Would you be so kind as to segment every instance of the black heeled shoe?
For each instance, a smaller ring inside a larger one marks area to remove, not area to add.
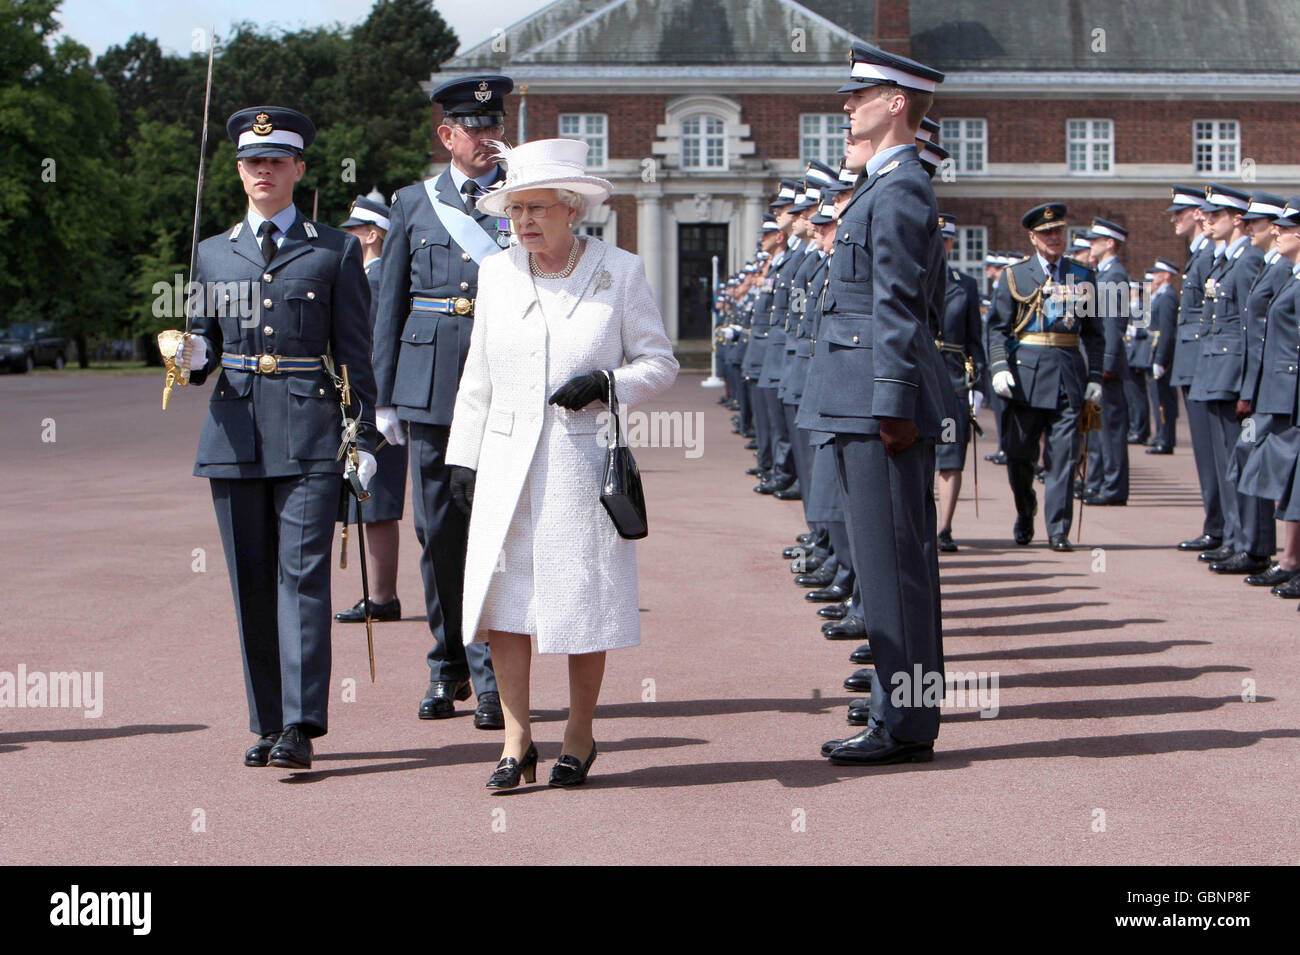
[[[593,741],[591,753],[585,762],[580,765],[575,757],[566,754],[560,756],[552,770],[548,784],[552,787],[572,787],[582,785],[586,780],[588,772],[597,755],[596,745]]]
[[[522,779],[530,784],[535,783],[538,760],[538,752],[535,743],[531,743],[521,761],[511,757],[502,758],[486,784],[486,788],[493,790],[506,790],[518,787]]]

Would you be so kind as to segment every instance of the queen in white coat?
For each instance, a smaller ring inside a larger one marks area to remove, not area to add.
[[[541,653],[569,653],[570,711],[561,753],[549,781],[558,786],[582,784],[596,753],[592,723],[607,651],[640,643],[635,544],[620,537],[599,500],[609,426],[604,369],[612,370],[619,408],[639,404],[667,390],[679,370],[638,256],[591,238],[574,236],[573,225],[613,190],[607,181],[585,175],[586,143],[569,140],[540,140],[503,152],[509,172],[502,185],[479,200],[480,209],[509,217],[521,244],[482,260],[473,333],[454,412],[446,459],[452,470],[452,497],[470,512],[462,629],[468,640],[490,641],[506,726],[502,757],[487,786],[504,790],[535,779],[537,756],[529,722],[529,677],[532,635]]]

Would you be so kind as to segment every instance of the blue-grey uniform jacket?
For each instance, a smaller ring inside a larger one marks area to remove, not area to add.
[[[1267,315],[1272,300],[1292,277],[1294,265],[1289,259],[1278,256],[1271,264],[1267,264],[1258,274],[1247,296],[1244,323],[1246,342],[1246,354],[1240,398],[1250,401],[1258,386],[1266,334]]]
[[[1043,314],[1030,317],[1018,334],[1016,329],[1026,317],[1020,313],[1029,304],[1016,300],[1030,297],[1046,283],[1047,275],[1035,255],[1008,266],[1004,271],[998,289],[989,328],[991,373],[1012,369],[1015,378],[1012,399],[1041,410],[1056,411],[1060,392],[1065,392],[1072,410],[1081,408],[1084,385],[1088,380],[1100,382],[1105,344],[1099,307],[1071,309],[1062,301],[1057,309],[1050,303],[1043,303]],[[1045,333],[1078,335],[1083,348],[1029,343],[1019,340],[1026,333]],[[1067,284],[1072,276],[1076,284],[1095,282],[1095,272],[1073,261],[1065,259],[1061,279]]]
[[[743,360],[743,374],[746,379],[757,381],[761,376],[770,329],[770,316],[777,273],[791,255],[790,250],[784,249],[769,262],[766,274],[758,286],[759,291],[750,315],[750,330],[749,341]]]
[[[1163,369],[1171,370],[1175,358],[1178,332],[1177,325],[1179,306],[1179,299],[1172,286],[1167,284],[1149,300],[1148,306],[1150,314],[1148,328],[1152,341],[1152,364],[1159,364]]]
[[[786,339],[786,327],[795,277],[802,268],[806,260],[809,247],[800,240],[800,244],[784,261],[774,277],[771,308],[768,314],[768,334],[763,354],[763,362],[758,384],[765,388],[776,388],[779,384],[779,374],[784,362],[784,354]]]
[[[809,243],[805,256],[792,279],[787,311],[783,322],[785,339],[783,349],[773,375],[777,383],[779,397],[786,403],[795,403],[786,397],[786,382],[791,370],[798,347],[797,343],[799,326],[808,306],[808,298],[811,293],[809,283],[822,264],[822,255]]]
[[[1127,369],[1127,358],[1124,339],[1129,318],[1130,288],[1127,272],[1117,258],[1111,258],[1097,274],[1098,291],[1097,298],[1097,312],[1104,336],[1103,371],[1123,376]]]
[[[913,419],[922,438],[939,438],[943,420],[951,415],[956,404],[934,341],[944,305],[946,268],[936,202],[930,180],[913,147],[908,145],[861,183],[840,214],[823,307],[819,344],[810,375],[822,377],[812,430],[854,434],[879,434],[879,418]]]
[[[455,242],[436,214],[423,182],[404,187],[393,196],[374,335],[374,361],[379,407],[395,407],[402,420],[442,426],[450,426],[460,377],[469,346],[473,316],[412,308],[413,296],[441,299],[462,298],[473,300],[477,292],[478,264]],[[455,208],[464,211],[464,202],[447,170],[435,178],[436,193]],[[486,233],[496,239],[500,231],[499,220],[479,210],[473,216]]]
[[[1293,277],[1284,282],[1270,303],[1266,320],[1266,335],[1261,358],[1254,381],[1248,380],[1241,397],[1251,399],[1254,412],[1279,416],[1290,415],[1294,419],[1300,411],[1300,390],[1298,370],[1300,366],[1300,280]]]
[[[1240,394],[1244,375],[1246,340],[1243,312],[1250,290],[1263,265],[1263,253],[1247,241],[1231,253],[1225,251],[1208,276],[1207,283],[1214,283],[1207,289],[1203,323],[1206,331],[1201,338],[1201,352],[1189,397],[1204,401],[1235,401]]]
[[[1206,240],[1195,253],[1190,254],[1182,277],[1181,294],[1177,324],[1176,349],[1173,356],[1170,383],[1175,386],[1191,386],[1201,350],[1200,341],[1203,332],[1202,323],[1204,315],[1204,283],[1214,263],[1213,242]]]
[[[364,407],[358,445],[371,451],[377,439],[374,427],[375,387],[371,363],[370,294],[358,239],[341,230],[305,219],[300,212],[269,265],[246,219],[232,229],[200,242],[195,279],[205,291],[205,300],[194,320],[193,331],[208,339],[207,364],[190,372],[196,386],[218,371],[196,457],[195,475],[212,478],[265,478],[343,471],[338,455],[342,422],[338,392],[325,370],[266,373],[222,368],[222,354],[316,358],[331,354],[336,367],[346,364],[352,390]]]
[[[808,281],[803,310],[798,319],[793,334],[794,352],[789,362],[781,394],[783,402],[791,404],[799,404],[803,397],[812,358],[812,349],[816,328],[821,316],[821,304],[829,272],[829,255],[817,254],[817,265]]]
[[[982,324],[980,314],[980,293],[975,278],[949,267],[940,339],[938,345],[950,380],[959,398],[964,401],[971,386],[967,382],[965,359],[968,354],[973,362],[973,374],[970,380],[977,391],[986,366],[986,356],[982,341]]]

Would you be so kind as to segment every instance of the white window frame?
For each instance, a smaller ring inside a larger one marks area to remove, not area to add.
[[[1237,174],[1240,170],[1241,152],[1240,123],[1236,120],[1214,119],[1198,119],[1193,121],[1193,145],[1192,162],[1195,173],[1199,175]],[[1202,147],[1206,147],[1208,154],[1206,161],[1202,162]],[[1230,130],[1230,135],[1223,135]]]
[[[836,169],[844,154],[845,133],[842,127],[845,121],[845,113],[826,113],[800,114],[800,159],[805,168],[812,159],[818,161]]]
[[[1070,176],[1100,176],[1113,175],[1115,166],[1114,145],[1114,120],[1101,118],[1071,118],[1066,121],[1066,164]],[[1073,155],[1075,146],[1081,146],[1083,150],[1082,164],[1077,169]],[[1082,136],[1076,136],[1076,124],[1085,124]],[[1104,161],[1098,157],[1104,148]],[[1099,135],[1099,130],[1104,130],[1104,135]]]
[[[982,118],[955,117],[942,119],[938,141],[951,155],[955,164],[955,172],[962,174],[984,174],[987,170],[987,146],[988,142],[987,121]]]
[[[708,111],[697,111],[681,119],[681,142],[682,170],[701,172],[720,172],[728,169],[726,122],[724,118]],[[698,162],[689,162],[687,156],[692,142],[696,146]],[[692,132],[687,128],[694,123],[699,123],[699,132]],[[717,158],[717,163],[708,161]],[[709,128],[716,123],[716,129]]]
[[[559,115],[557,121],[558,134],[560,138],[580,140],[588,144],[587,168],[592,169],[605,169],[608,165],[609,142],[608,133],[608,115],[603,113],[565,113]]]
[[[951,267],[974,278],[983,293],[987,293],[985,271],[985,257],[988,247],[988,231],[986,226],[964,226],[958,225],[952,254],[948,260]],[[972,244],[971,239],[978,236],[978,242]],[[977,254],[972,254],[972,248],[976,250]]]

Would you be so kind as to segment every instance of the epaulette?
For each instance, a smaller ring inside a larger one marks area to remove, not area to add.
[[[303,219],[303,228],[308,238],[318,238],[318,232],[313,222],[309,220]]]

